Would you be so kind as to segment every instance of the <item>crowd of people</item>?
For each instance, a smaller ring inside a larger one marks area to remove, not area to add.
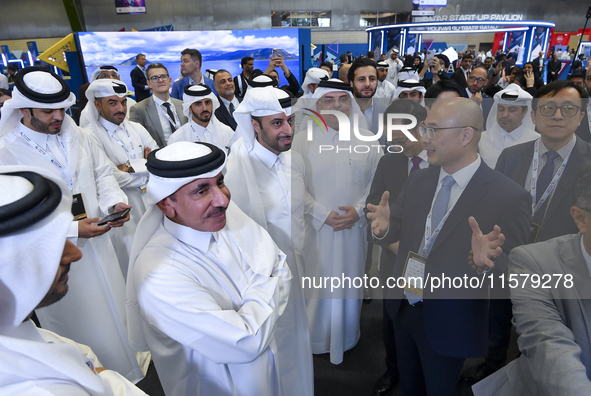
[[[455,395],[458,381],[474,384],[474,395],[585,394],[591,390],[591,342],[586,321],[591,280],[591,141],[588,99],[591,72],[577,70],[566,79],[554,80],[560,70],[540,58],[517,67],[517,55],[460,53],[453,63],[444,54],[401,56],[395,47],[375,61],[373,51],[357,59],[343,53],[337,79],[329,61],[307,70],[301,85],[278,55],[264,71],[255,69],[252,57],[244,57],[238,77],[223,69],[203,73],[201,52],[188,48],[180,54],[183,77],[173,82],[166,67],[138,53],[129,88],[113,65],[100,66],[78,93],[86,102],[77,121],[66,113],[77,99],[61,77],[40,67],[27,67],[15,74],[13,91],[0,90],[0,238],[4,253],[0,261],[0,393],[8,395],[42,394],[143,395],[133,384],[143,379],[152,360],[166,395],[301,396],[314,394],[313,354],[329,354],[331,364],[339,364],[360,339],[360,317],[367,284],[356,285],[368,275],[374,253],[379,252],[379,287],[384,293],[383,321],[385,368],[372,393],[387,396],[398,386],[403,395]],[[513,324],[517,331],[520,357],[506,365]],[[461,372],[466,358],[483,357],[484,362]],[[469,279],[470,286],[457,287],[455,279]],[[447,286],[433,286],[447,277],[454,281]],[[279,87],[279,71],[289,83]],[[547,85],[541,78],[547,66]]]

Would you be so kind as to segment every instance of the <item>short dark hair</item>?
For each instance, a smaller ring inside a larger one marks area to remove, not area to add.
[[[250,61],[254,61],[254,58],[249,56],[246,56],[241,59],[241,64],[242,68],[244,68],[244,64],[245,65]]]
[[[473,56],[469,53],[465,53],[462,58],[462,60],[467,59],[468,59],[472,60],[473,58]]]
[[[367,53],[367,57],[370,58],[374,58],[375,54],[375,52],[373,51],[368,51]]]
[[[574,78],[582,78],[584,81],[586,77],[585,74],[583,74],[579,72],[576,73],[572,73],[574,74],[568,76],[567,78],[568,80],[572,80]]]
[[[319,67],[325,66],[331,68],[329,69],[333,70],[333,66],[331,62],[325,61],[324,61],[320,63]]]
[[[578,91],[579,94],[582,99],[587,99],[588,95],[585,89],[576,84],[570,80],[560,79],[562,80],[557,80],[544,86],[537,90],[533,96],[532,103],[532,108],[535,113],[538,108],[539,99],[544,96],[549,95],[552,97],[560,91],[567,88],[572,88]],[[586,111],[586,106],[584,106],[583,111]]]
[[[0,96],[7,96],[11,97],[12,95],[11,96],[11,91],[6,89],[0,88]]]
[[[196,49],[192,49],[186,48],[181,53],[181,55],[190,55],[193,61],[199,61],[201,67],[202,63],[202,57],[201,53],[197,50]]]
[[[425,120],[427,116],[427,112],[425,108],[419,104],[412,100],[406,99],[395,99],[386,110],[383,115],[384,119],[384,125],[387,125],[388,118],[387,117],[388,114],[409,114],[414,116],[417,120],[417,125],[421,123]]]
[[[478,65],[476,66],[471,70],[473,71],[479,68],[483,70],[484,70],[484,71],[488,76],[488,71],[486,67],[482,65]]]
[[[588,162],[584,163],[577,175],[574,184],[574,200],[573,205],[585,210],[591,215],[591,161],[586,161]]]
[[[7,66],[7,70],[16,71],[17,71],[17,67],[13,63],[9,63]]]
[[[490,59],[492,63],[493,59],[491,56],[487,56],[485,59],[485,60]]]
[[[376,77],[377,75],[377,66],[376,62],[371,59],[367,58],[360,58],[356,60],[355,60],[351,66],[348,72],[348,78],[350,82],[354,82],[355,70],[361,67],[372,66],[376,71]]]
[[[346,63],[348,58],[347,59],[347,55],[345,54],[341,54],[340,57],[340,62],[342,63]]]
[[[232,76],[230,72],[225,69],[219,69],[214,75],[214,82],[215,84],[215,80],[218,75],[223,72],[230,74],[230,76]]]
[[[444,61],[445,67],[447,69],[448,69],[450,65],[450,61],[449,59],[446,55],[442,54],[437,54],[434,56]]]
[[[145,57],[145,54],[140,54],[136,55],[136,61],[139,60],[140,57],[143,56]]]
[[[160,63],[151,63],[146,69],[146,75],[149,75],[149,71],[155,69],[159,68],[166,70],[167,75],[169,75],[168,69],[162,64]]]

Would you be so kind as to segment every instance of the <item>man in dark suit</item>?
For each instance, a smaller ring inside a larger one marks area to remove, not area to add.
[[[235,96],[235,85],[231,75],[227,70],[221,69],[214,76],[215,87],[218,94],[218,98],[220,105],[215,111],[215,115],[219,121],[230,127],[234,131],[236,130],[237,124],[233,116],[235,110],[241,101],[239,97]]]
[[[548,62],[547,65],[548,74],[547,75],[547,82],[550,83],[556,80],[558,80],[560,71],[562,66],[562,62],[558,59],[558,55],[559,54],[555,53],[553,55],[553,59]]]
[[[457,381],[465,358],[482,356],[487,349],[488,288],[454,288],[450,285],[431,289],[444,276],[450,278],[476,277],[492,268],[493,277],[506,269],[507,254],[514,247],[527,243],[531,202],[529,195],[520,186],[486,166],[477,153],[482,114],[477,104],[465,97],[435,102],[423,126],[419,127],[430,164],[436,166],[415,172],[410,176],[395,203],[390,207],[388,203],[389,194],[385,192],[379,205],[368,205],[373,234],[383,248],[399,241],[398,255],[392,276],[398,279],[413,272],[429,280],[422,291],[415,288],[396,288],[388,290],[391,299],[386,302],[388,312],[394,323],[398,361],[403,362],[399,367],[401,394],[406,395],[430,394],[455,395]]]
[[[130,112],[130,117],[131,121],[138,122],[146,128],[159,147],[166,147],[169,136],[187,122],[187,117],[183,114],[182,101],[170,97],[169,91],[172,81],[165,66],[159,63],[151,63],[147,69],[148,83],[154,94],[147,100],[142,101],[131,107]]]
[[[470,54],[463,55],[460,65],[460,67],[456,69],[454,73],[452,74],[451,79],[457,82],[464,89],[468,87],[468,83],[467,80],[470,75],[471,66],[473,60]]]
[[[418,140],[413,141],[400,130],[393,130],[392,135],[392,140],[387,144],[399,146],[403,149],[402,153],[389,153],[382,157],[378,165],[366,203],[379,204],[382,194],[386,191],[390,191],[389,204],[393,204],[407,179],[409,174],[429,166],[426,155],[417,127],[408,131]],[[399,378],[393,323],[388,315],[384,303],[383,318],[383,339],[386,351],[386,371],[378,380],[374,388],[374,395],[379,396],[385,396],[391,393]],[[409,114],[415,117],[418,125],[424,121],[427,115],[425,108],[411,100],[400,99],[394,101],[387,109],[385,114]],[[380,257],[380,282],[385,285],[387,277],[393,272],[398,244],[382,249]]]
[[[534,74],[537,77],[542,77],[544,73],[545,69],[545,63],[544,52],[540,50],[539,55],[539,56],[532,61]]]
[[[576,176],[586,161],[591,160],[591,145],[575,137],[575,132],[583,119],[586,107],[582,99],[587,97],[585,90],[570,80],[559,80],[541,88],[536,93],[532,102],[532,118],[541,137],[536,140],[507,148],[501,153],[495,169],[525,188],[537,203],[543,198],[542,204],[535,212],[532,219],[532,230],[530,242],[539,242],[564,235],[577,233],[578,229],[570,214],[573,203],[573,184]],[[505,361],[510,339],[512,314],[510,301],[507,294],[505,299],[491,299],[491,326],[490,347],[484,363],[471,370],[466,376],[467,382],[476,382],[502,367]],[[550,193],[544,198],[545,192],[554,177],[559,178]],[[532,176],[537,185],[532,193]],[[536,174],[533,175],[534,163],[538,163]],[[562,173],[560,170],[565,161],[568,161]]]
[[[136,101],[139,102],[146,98],[150,96],[150,89],[147,83],[147,78],[145,66],[146,64],[146,57],[142,54],[138,54],[136,57],[137,66],[131,71],[130,75],[132,80],[132,84],[134,88]]]

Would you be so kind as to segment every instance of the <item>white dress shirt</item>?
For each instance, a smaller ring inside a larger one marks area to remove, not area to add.
[[[151,95],[156,105],[158,112],[159,119],[161,124],[166,142],[168,143],[168,139],[169,139],[173,132],[171,129],[166,107],[163,105],[165,102],[170,104],[170,108],[174,115],[174,120],[173,120],[176,125],[176,129],[180,128],[181,124],[180,120],[173,102],[169,97],[167,101],[160,100],[156,95]]]

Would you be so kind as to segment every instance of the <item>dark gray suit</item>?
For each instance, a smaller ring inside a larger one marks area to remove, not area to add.
[[[573,275],[574,287],[554,287],[558,277],[553,275],[552,287],[548,288],[525,286],[511,289],[515,325],[519,336],[519,348],[523,355],[500,370],[473,386],[475,396],[552,395],[591,395],[591,339],[590,334],[591,320],[591,278],[580,247],[581,234],[567,235],[536,244],[523,246],[515,249],[510,253],[509,274],[516,274],[522,280],[526,276],[550,274]]]
[[[161,148],[166,146],[166,141],[164,137],[164,134],[160,120],[158,110],[153,99],[149,98],[151,100],[143,100],[130,108],[130,120],[139,123],[145,127],[153,138]],[[171,98],[182,125],[187,124],[187,119],[183,114],[182,104],[183,102],[175,98]]]
[[[559,236],[577,233],[578,230],[570,214],[570,209],[573,205],[574,200],[573,193],[573,187],[575,179],[583,164],[591,158],[591,145],[578,138],[568,163],[550,201],[536,241],[544,241]],[[535,140],[504,149],[499,158],[495,170],[507,176],[525,188],[529,193],[529,186],[524,186],[533,156]]]
[[[226,107],[223,102],[219,95],[217,95],[220,105],[214,112],[219,121],[228,126],[235,131],[237,126],[237,124],[235,120]],[[240,103],[241,99],[236,96],[236,97]]]

